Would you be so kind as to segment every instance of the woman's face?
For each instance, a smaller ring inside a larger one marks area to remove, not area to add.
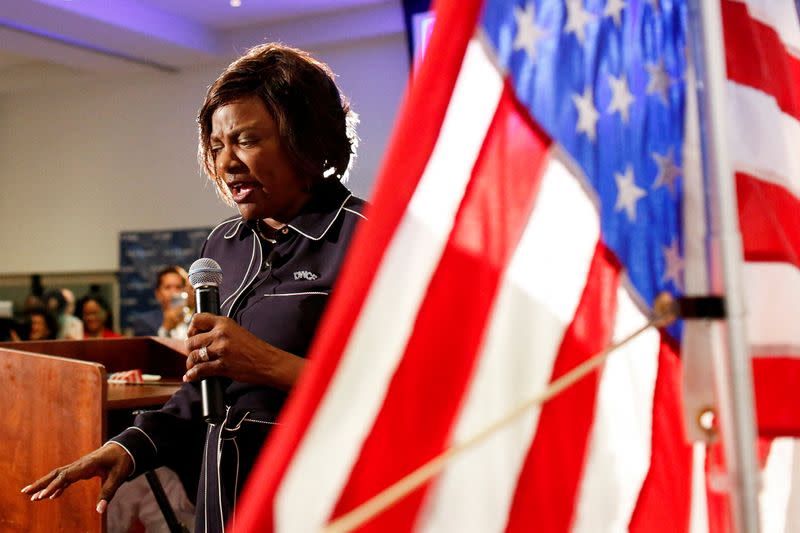
[[[225,181],[244,220],[269,219],[279,222],[287,222],[294,217],[309,197],[306,185],[297,174],[280,140],[277,125],[264,104],[258,97],[250,96],[217,108],[212,116],[212,130],[210,136],[210,145],[217,175]]]
[[[84,303],[82,311],[82,320],[84,325],[84,329],[87,334],[97,334],[103,330],[105,317],[105,313],[101,306],[95,301],[89,300]]]
[[[44,316],[37,314],[33,314],[30,318],[30,331],[29,336],[30,340],[40,340],[47,339],[51,334]]]

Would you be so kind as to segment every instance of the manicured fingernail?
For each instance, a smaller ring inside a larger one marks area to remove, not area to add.
[[[31,485],[25,486],[27,487],[22,488],[20,492],[24,493],[28,492],[31,488]]]
[[[107,506],[107,502],[104,500],[100,500],[100,501],[97,505],[96,510],[99,514],[103,514],[105,511]]]

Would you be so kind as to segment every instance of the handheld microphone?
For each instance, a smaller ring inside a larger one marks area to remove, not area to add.
[[[219,285],[222,281],[222,269],[217,262],[209,258],[200,258],[191,265],[188,275],[191,286],[195,291],[197,313],[209,313],[215,315],[220,315],[219,292]],[[221,382],[219,378],[210,377],[202,379],[200,383],[202,402],[202,417],[208,423],[220,423],[225,417],[224,394]]]

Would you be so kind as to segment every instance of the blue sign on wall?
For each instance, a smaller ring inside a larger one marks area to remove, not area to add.
[[[190,229],[168,230],[141,232],[120,232],[120,322],[123,332],[130,326],[130,318],[135,314],[160,308],[155,298],[154,293],[157,274],[162,269],[171,265],[178,265],[187,270],[193,261],[198,258],[210,228],[194,228]]]

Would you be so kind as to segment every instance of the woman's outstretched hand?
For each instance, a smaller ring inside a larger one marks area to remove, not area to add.
[[[109,502],[113,497],[119,487],[133,471],[133,461],[126,451],[121,447],[113,443],[108,443],[102,447],[82,457],[71,464],[57,468],[38,480],[22,489],[21,492],[27,495],[31,495],[31,501],[38,501],[46,498],[53,499],[59,497],[64,490],[77,481],[97,476],[101,477],[103,481],[96,509],[98,513],[104,513]]]

